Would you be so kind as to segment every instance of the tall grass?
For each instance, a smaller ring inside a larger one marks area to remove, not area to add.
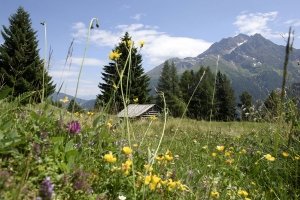
[[[125,118],[121,124],[119,117],[107,113],[113,105],[113,95],[101,111],[82,113],[82,116],[66,112],[66,107],[58,108],[51,105],[46,101],[42,104],[25,106],[5,112],[9,104],[0,94],[0,156],[0,198],[7,199],[35,199],[39,197],[43,199],[125,199],[192,199],[298,199],[300,194],[299,185],[299,172],[300,153],[298,127],[291,128],[291,123],[283,114],[297,118],[295,114],[286,112],[287,104],[280,108],[279,116],[280,123],[262,122],[228,122],[200,121],[193,120],[182,117],[177,119],[167,115],[167,105],[164,100],[164,114],[148,120],[131,120],[126,112],[129,87],[128,81],[123,85],[122,77],[123,71],[118,71],[121,80],[115,85],[120,88],[125,110]],[[133,44],[127,48],[129,54],[123,70],[129,69],[126,77],[130,77],[132,65],[131,54]],[[81,72],[88,43],[89,33],[78,79],[75,97],[76,97]],[[287,145],[286,132],[288,134],[290,145]],[[201,84],[204,72],[197,86]],[[285,103],[281,95],[281,104]],[[288,59],[284,65],[286,70]],[[159,93],[163,99],[165,94]]]

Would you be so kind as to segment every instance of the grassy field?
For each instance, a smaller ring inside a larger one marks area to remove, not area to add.
[[[142,120],[122,119],[102,113],[84,113],[80,116],[71,115],[64,108],[59,109],[45,103],[40,105],[21,107],[13,107],[8,104],[1,104],[0,132],[1,142],[0,199],[133,199],[293,199],[297,199],[299,194],[299,145],[298,136],[294,135],[289,147],[286,135],[289,131],[289,124],[279,125],[275,123],[235,122],[209,122],[184,119],[165,118],[161,116],[155,119]],[[280,138],[277,154],[274,153],[274,135],[280,129]]]

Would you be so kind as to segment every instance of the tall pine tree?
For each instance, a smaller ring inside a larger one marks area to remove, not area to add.
[[[104,66],[104,71],[102,75],[103,82],[100,82],[98,86],[101,92],[98,97],[105,105],[109,104],[110,112],[117,112],[123,109],[123,100],[121,92],[121,86],[123,89],[124,96],[126,104],[133,103],[134,99],[138,98],[138,103],[142,104],[149,103],[153,100],[149,95],[149,83],[150,79],[144,72],[142,65],[142,57],[138,50],[134,45],[132,40],[127,31],[124,36],[116,47],[111,51],[110,58],[115,62],[110,62],[108,65]],[[122,75],[122,82],[120,82],[120,78]],[[131,45],[133,45],[131,50]],[[141,47],[143,46],[141,43]]]
[[[179,79],[176,67],[173,61],[171,64],[171,67],[168,61],[165,61],[161,74],[158,81],[158,85],[157,88],[159,92],[163,92],[167,106],[168,109],[170,113],[173,117],[181,117],[184,112],[185,108],[186,105],[182,99],[182,96],[179,84]],[[164,104],[163,100],[159,94],[156,100],[157,104],[163,108]]]
[[[235,112],[236,106],[235,100],[234,91],[230,84],[230,82],[227,78],[225,74],[221,74],[221,73],[222,72],[218,71],[216,79],[216,85],[214,107],[214,116],[216,120],[223,121],[230,121],[234,120],[236,116]]]
[[[38,41],[36,37],[37,32],[32,29],[30,15],[21,7],[19,7],[16,13],[10,16],[9,21],[10,24],[8,28],[4,26],[1,32],[4,42],[0,47],[0,74],[4,75],[5,86],[1,89],[12,88],[11,96],[16,97],[23,93],[31,91],[40,91],[34,97],[35,102],[40,102],[41,93],[43,85],[42,74],[43,76],[43,62],[39,56]],[[45,98],[55,91],[55,86],[51,80],[52,78],[48,74],[45,70]]]

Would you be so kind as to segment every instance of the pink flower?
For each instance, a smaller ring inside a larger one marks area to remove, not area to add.
[[[66,130],[70,132],[70,134],[72,134],[79,135],[77,134],[81,131],[81,127],[79,123],[77,122],[79,121],[72,121],[72,122],[67,124],[66,129]]]

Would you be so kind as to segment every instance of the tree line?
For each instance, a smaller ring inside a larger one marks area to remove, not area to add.
[[[100,93],[97,97],[95,107],[98,111],[101,107],[107,107],[106,112],[114,114],[123,109],[125,104],[127,105],[133,103],[145,104],[154,103],[163,108],[165,100],[167,106],[168,112],[172,117],[181,117],[184,113],[186,117],[199,120],[207,120],[230,121],[235,120],[237,116],[237,110],[241,110],[238,118],[244,120],[252,120],[256,118],[263,118],[267,120],[273,119],[278,113],[280,103],[279,92],[274,90],[270,92],[269,96],[263,101],[256,101],[255,107],[251,96],[246,90],[239,96],[240,103],[236,103],[234,91],[227,76],[219,71],[215,75],[211,70],[209,66],[205,67],[200,67],[198,71],[193,71],[186,70],[182,75],[178,75],[176,67],[174,62],[165,61],[157,85],[157,95],[153,97],[149,93],[150,78],[146,75],[142,66],[142,56],[140,52],[145,43],[141,42],[137,46],[126,31],[124,36],[120,38],[120,42],[113,48],[109,56],[110,62],[103,67],[102,80],[99,84]],[[1,32],[4,41],[0,46],[0,93],[8,89],[11,98],[17,97],[23,93],[35,91],[31,102],[40,102],[43,85],[42,75],[45,70],[45,98],[54,92],[56,86],[49,75],[47,70],[43,68],[43,61],[40,57],[38,47],[37,32],[32,29],[30,15],[20,6],[16,13],[10,16],[9,21],[10,25],[8,27],[4,26]],[[80,106],[76,104],[76,110],[81,110]],[[161,97],[163,92],[164,98]]]

